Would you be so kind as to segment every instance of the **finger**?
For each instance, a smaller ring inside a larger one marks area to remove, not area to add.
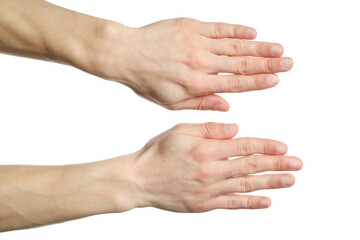
[[[293,66],[293,62],[291,58],[263,58],[241,57],[218,57],[212,61],[209,61],[209,67],[216,73],[222,73],[245,74],[255,74],[268,73],[285,72],[290,70]]]
[[[215,141],[217,140],[212,141],[213,146],[208,151],[213,151],[212,154],[218,159],[222,159],[230,157],[245,156],[255,154],[281,155],[284,155],[287,151],[287,146],[283,143],[274,140],[254,138],[239,138],[235,139],[232,139],[224,141]]]
[[[183,109],[204,110],[208,110],[221,111],[225,112],[229,110],[229,105],[226,100],[219,96],[214,94],[210,94],[210,95],[192,98],[176,104],[167,107],[170,109],[175,110]]]
[[[194,92],[197,94],[221,93],[230,92],[244,92],[248,91],[261,90],[271,88],[277,85],[279,81],[279,77],[275,74],[259,74],[255,75],[209,75],[202,80],[202,88]]]
[[[221,123],[207,122],[209,123],[194,124],[190,124],[182,123],[184,124],[179,124],[175,127],[175,131],[176,131],[194,136],[196,136],[211,139],[228,139],[233,137],[237,134],[238,130],[238,126],[235,124],[227,124]]]
[[[251,192],[264,189],[270,189],[287,188],[293,186],[295,182],[294,176],[290,174],[270,174],[268,175],[250,175],[242,177],[232,178],[227,179],[214,185],[211,191],[216,195],[220,195],[226,193],[244,193]]]
[[[200,22],[198,25],[197,32],[202,35],[206,37],[213,38],[230,38],[249,39],[253,39],[255,38],[257,34],[255,29],[246,26],[240,25],[230,24],[215,22],[209,22],[211,23],[204,22]]]
[[[211,52],[218,55],[237,56],[243,56],[266,57],[281,57],[284,51],[282,46],[279,44],[262,42],[246,41],[238,39],[220,39],[222,40],[214,39],[208,39],[207,49]]]
[[[297,157],[283,156],[257,155],[249,156],[231,160],[214,162],[214,168],[216,168],[220,178],[224,179],[227,178],[244,174],[250,174],[263,172],[268,171],[296,171],[301,169],[303,164],[301,160]]]
[[[224,195],[220,195],[214,198],[207,201],[203,204],[203,211],[208,211],[216,209],[258,209],[267,208],[271,205],[271,201],[269,198],[260,196],[252,196],[232,194],[228,194]]]

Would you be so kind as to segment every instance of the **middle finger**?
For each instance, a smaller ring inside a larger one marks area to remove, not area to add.
[[[268,189],[285,188],[290,187],[294,184],[295,180],[294,176],[290,174],[268,174],[266,175],[251,175],[234,178],[227,179],[216,184],[212,186],[212,191],[217,195],[228,193],[243,193],[255,191],[264,189]]]

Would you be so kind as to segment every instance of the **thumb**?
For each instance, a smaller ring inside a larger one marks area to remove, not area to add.
[[[230,139],[234,137],[237,133],[238,131],[238,126],[235,124],[216,123],[214,122],[206,122],[208,123],[194,124],[187,124],[185,123],[176,125],[173,130],[176,131],[180,133],[184,133],[189,135],[210,139]]]
[[[229,110],[229,105],[227,101],[218,95],[212,94],[209,95],[192,98],[179,103],[173,105],[172,109],[180,110],[181,109],[205,110],[210,110],[221,111],[225,112]]]

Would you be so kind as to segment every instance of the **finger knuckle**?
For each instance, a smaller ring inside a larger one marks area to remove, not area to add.
[[[245,162],[245,169],[247,173],[256,173],[260,171],[261,170],[260,167],[260,162],[258,158],[249,156],[249,158],[248,156]]]
[[[195,104],[195,107],[193,107],[197,110],[205,110],[207,109],[206,105],[206,101],[204,97],[200,97],[200,99],[199,97]]]
[[[239,74],[246,74],[250,68],[251,66],[251,61],[250,61],[243,59],[241,60],[239,60],[236,64],[235,69],[236,67],[236,73]]]
[[[227,200],[226,207],[228,209],[234,209],[238,208],[238,200],[236,196],[232,196]]]
[[[193,33],[186,33],[188,34],[183,34],[183,35],[179,37],[180,43],[179,43],[182,48],[183,46],[183,49],[188,49],[188,51],[192,52],[201,49],[201,45],[202,41],[201,41],[202,39],[197,38],[195,34]]]
[[[230,55],[236,55],[240,54],[240,53],[242,49],[242,45],[243,45],[241,40],[231,40],[230,45]]]
[[[196,161],[202,162],[206,160],[209,156],[208,150],[204,147],[200,146],[198,146],[194,148],[194,151],[193,149],[191,156],[192,154],[192,159]]]
[[[266,176],[265,184],[265,188],[268,189],[270,189],[274,188],[273,183],[272,185],[273,179],[270,175],[268,176]]]
[[[272,59],[266,59],[264,62],[264,71],[267,72],[272,72],[273,68]]]
[[[214,28],[214,37],[217,38],[221,38],[224,34],[224,25],[221,23],[215,23]]]
[[[241,90],[241,79],[238,77],[233,77],[230,82],[230,91],[233,92],[237,92]]]
[[[188,65],[191,69],[199,69],[203,67],[204,65],[204,61],[203,57],[199,54],[195,52],[193,52],[188,55],[187,63]]]
[[[178,29],[178,30],[183,31],[192,30],[194,26],[194,19],[188,18],[178,18],[176,21],[176,25]]]
[[[274,160],[273,163],[273,169],[276,171],[281,171],[282,169],[282,159],[280,158],[278,158]]]
[[[206,211],[205,206],[202,202],[198,202],[190,204],[187,207],[189,212],[198,213]]]
[[[200,167],[197,172],[196,181],[200,183],[202,185],[207,185],[212,181],[214,174],[212,168]]]
[[[257,44],[255,47],[255,55],[258,56],[262,56],[263,54],[263,46],[261,44]]]
[[[201,76],[192,76],[190,73],[186,78],[181,81],[181,84],[186,91],[186,92],[192,96],[196,96],[199,92],[201,92],[202,87],[201,84],[202,80]]]
[[[254,79],[253,83],[254,85],[254,89],[263,89],[265,85],[264,77],[261,78],[260,76],[256,76]]]
[[[254,151],[254,143],[252,143],[252,141],[248,139],[244,139],[238,143],[238,152],[242,153],[242,154],[246,155]]]
[[[245,205],[245,208],[249,209],[253,208],[252,199],[249,197],[247,197]]]
[[[236,25],[233,25],[231,28],[231,33],[232,35],[230,36],[234,37],[238,36],[241,30],[240,26]]]
[[[248,177],[243,177],[240,182],[239,191],[242,192],[249,192],[253,190],[253,184],[250,178]]]
[[[213,136],[216,131],[216,127],[217,127],[215,123],[213,122],[206,122],[208,123],[204,123],[204,129],[207,136]]]

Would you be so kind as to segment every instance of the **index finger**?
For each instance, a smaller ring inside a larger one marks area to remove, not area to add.
[[[241,25],[222,23],[220,22],[200,22],[197,29],[197,32],[202,35],[209,38],[228,38],[249,39],[253,39],[257,36],[256,30],[250,27],[245,26]]]
[[[238,139],[222,140],[214,140],[214,147],[211,149],[215,150],[214,152],[214,157],[218,159],[223,159],[231,157],[252,155],[253,154],[281,155],[285,155],[287,151],[287,147],[284,143],[277,141],[268,139],[252,138],[236,138]]]

